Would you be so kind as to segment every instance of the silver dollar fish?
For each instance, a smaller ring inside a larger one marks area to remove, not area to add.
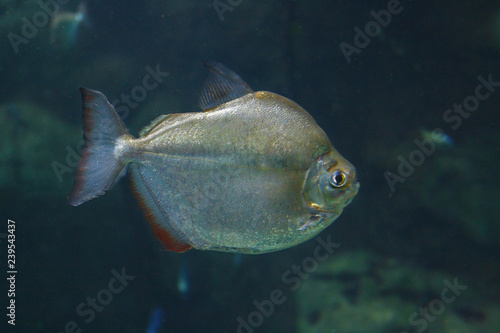
[[[209,71],[202,90],[200,105],[204,112],[169,114],[158,117],[142,130],[138,139],[130,135],[122,121],[104,95],[97,91],[81,88],[83,108],[85,146],[76,176],[75,184],[69,198],[70,204],[76,206],[101,195],[113,185],[127,165],[131,176],[131,186],[156,236],[167,250],[183,252],[193,248],[198,249],[257,254],[285,249],[310,239],[332,223],[358,192],[355,168],[335,150],[325,133],[305,110],[291,100],[270,92],[254,92],[238,75],[219,63],[209,62],[207,66]]]

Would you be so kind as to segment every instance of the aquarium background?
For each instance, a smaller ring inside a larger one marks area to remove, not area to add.
[[[499,274],[500,208],[499,202],[500,4],[496,1],[261,1],[239,0],[201,1],[86,1],[60,0],[24,1],[0,0],[0,251],[1,301],[0,332],[295,332],[299,333],[392,332],[500,332]],[[315,239],[285,251],[255,256],[196,251],[180,254],[164,252],[154,240],[124,179],[103,197],[73,208],[66,203],[82,141],[80,86],[100,90],[114,103],[133,135],[159,114],[197,111],[198,94],[206,72],[203,63],[215,59],[237,72],[255,90],[269,90],[293,99],[311,113],[339,151],[357,167],[361,190],[339,219]],[[15,297],[9,296],[10,283],[7,264],[9,219],[15,221]],[[153,70],[165,72],[154,89],[144,90],[144,77]],[[15,299],[15,326],[9,324],[9,301]]]

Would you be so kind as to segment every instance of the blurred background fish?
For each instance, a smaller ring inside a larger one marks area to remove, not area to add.
[[[161,327],[162,327],[165,320],[165,312],[162,307],[155,307],[151,313],[150,318],[147,329],[146,328],[146,333],[156,333],[160,332]]]
[[[77,12],[61,11],[59,10],[52,18],[50,29],[50,43],[60,49],[65,50],[69,49],[75,45],[82,24],[88,24],[87,13],[87,7],[85,2],[81,2],[78,6]]]
[[[453,139],[442,130],[440,129],[429,130],[424,128],[422,128],[419,134],[422,140],[430,140],[434,142],[437,148],[438,148],[442,149],[451,147],[455,144]]]
[[[182,299],[185,300],[189,298],[190,288],[189,273],[189,266],[190,268],[189,260],[189,256],[185,256],[187,257],[183,258],[178,277],[177,282],[177,290],[179,293]]]
[[[9,102],[6,106],[8,119],[14,124],[16,129],[22,129],[26,127],[26,123],[23,118],[21,110],[17,104],[13,102]]]

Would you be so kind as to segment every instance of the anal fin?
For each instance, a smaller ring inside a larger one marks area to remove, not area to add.
[[[167,250],[177,252],[185,252],[193,248],[189,244],[168,225],[168,219],[161,210],[155,200],[150,191],[143,180],[136,164],[131,164],[131,189],[144,213],[145,217],[152,229],[154,235]]]

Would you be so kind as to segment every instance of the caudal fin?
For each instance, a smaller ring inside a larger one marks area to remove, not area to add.
[[[100,92],[84,88],[80,88],[82,98],[84,130],[83,128],[85,145],[75,177],[74,185],[69,197],[69,204],[77,206],[102,194],[111,187],[126,165],[117,159],[114,153],[116,142],[118,138],[129,134],[123,122],[105,96]]]

